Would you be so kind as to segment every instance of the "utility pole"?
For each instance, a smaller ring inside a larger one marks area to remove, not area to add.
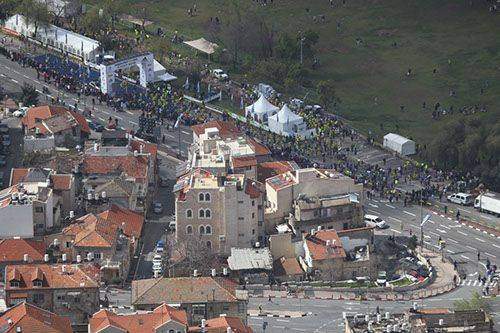
[[[300,64],[303,64],[303,43],[305,39],[303,36],[303,34],[300,30],[299,32],[300,38]]]

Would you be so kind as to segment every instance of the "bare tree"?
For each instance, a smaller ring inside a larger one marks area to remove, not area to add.
[[[39,27],[48,26],[50,19],[50,14],[46,4],[39,2],[35,0],[22,0],[19,4],[17,9],[19,13],[24,15],[26,19],[26,25],[33,23],[35,28],[34,35],[36,37]]]

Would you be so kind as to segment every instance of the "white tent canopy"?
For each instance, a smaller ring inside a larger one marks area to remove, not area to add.
[[[202,52],[209,54],[213,54],[218,46],[217,44],[206,40],[205,38],[200,38],[200,39],[189,41],[185,41],[184,43]]]
[[[275,115],[269,118],[271,119],[271,118],[279,123],[283,124],[288,123],[301,123],[303,122],[303,118],[292,111],[290,109],[287,105],[288,104],[284,104],[280,111]]]
[[[279,110],[279,108],[272,104],[266,99],[264,95],[261,95],[258,100],[251,105],[245,108],[245,115],[253,118],[257,121],[265,122],[270,117],[276,114]]]
[[[412,155],[416,153],[416,149],[415,142],[411,140],[397,134],[393,133],[389,133],[384,136],[383,142],[383,146],[400,154],[404,156]]]

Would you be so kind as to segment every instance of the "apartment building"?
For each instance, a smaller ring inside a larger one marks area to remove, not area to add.
[[[141,234],[144,219],[140,214],[115,206],[110,209],[97,215],[89,214],[77,219],[59,233],[46,236],[47,243],[55,245],[54,251],[68,262],[75,262],[79,263],[86,260],[95,262],[100,266],[101,280],[108,282],[115,282],[126,278],[130,265],[130,258],[136,247]]]
[[[286,218],[292,217],[291,223],[294,223],[296,228],[300,230],[305,230],[313,226],[342,227],[354,227],[362,222],[361,208],[363,203],[363,185],[355,183],[353,179],[335,171],[312,168],[306,168],[279,174],[266,180],[266,203],[265,216],[267,232],[272,232],[276,225],[284,222]]]
[[[201,169],[195,169],[179,179],[174,188],[175,197],[176,235],[177,242],[184,242],[194,238],[202,243],[204,247],[223,255],[228,256],[232,247],[239,248],[251,247],[257,243],[264,241],[263,218],[263,195],[259,183],[240,174],[232,174],[224,176],[217,176],[208,171]]]
[[[101,310],[93,315],[89,320],[88,333],[113,333],[117,332],[138,333],[188,333],[188,324],[186,312],[172,307],[165,304],[162,304],[151,311],[129,314],[117,314],[108,310]]]
[[[28,302],[53,313],[69,317],[72,325],[87,324],[89,316],[99,310],[99,272],[96,267],[89,265],[43,264],[24,264],[26,265],[5,266],[5,290],[6,306],[12,306],[24,302]]]
[[[49,186],[50,181],[38,182],[20,183],[0,191],[0,238],[10,238],[15,237],[28,238],[32,238],[36,235],[42,235],[60,223],[61,213],[60,205],[52,190]]]
[[[11,307],[0,315],[0,329],[2,333],[42,332],[59,333],[73,333],[70,320],[64,316],[60,316],[29,303],[23,302]]]
[[[132,281],[132,305],[137,310],[151,310],[164,303],[171,304],[176,304],[178,308],[186,311],[188,321],[189,325],[194,325],[201,324],[202,320],[216,318],[223,314],[234,317],[239,317],[246,325],[247,321],[247,310],[248,296],[247,291],[238,289],[238,285],[232,280],[226,278],[212,277],[181,277],[175,278],[144,279]]]
[[[61,206],[61,215],[63,218],[68,216],[70,211],[75,210],[76,182],[73,174],[60,174],[51,169],[31,168],[12,168],[10,176],[10,186],[22,183],[22,184],[36,182],[47,182],[49,187],[52,188],[53,192]]]

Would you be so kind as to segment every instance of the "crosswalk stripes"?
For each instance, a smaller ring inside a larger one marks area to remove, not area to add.
[[[471,287],[482,287],[489,286],[490,288],[495,287],[498,283],[497,279],[491,282],[486,282],[486,285],[484,285],[476,279],[472,280],[471,279],[469,280],[462,280],[460,285],[462,286]]]

